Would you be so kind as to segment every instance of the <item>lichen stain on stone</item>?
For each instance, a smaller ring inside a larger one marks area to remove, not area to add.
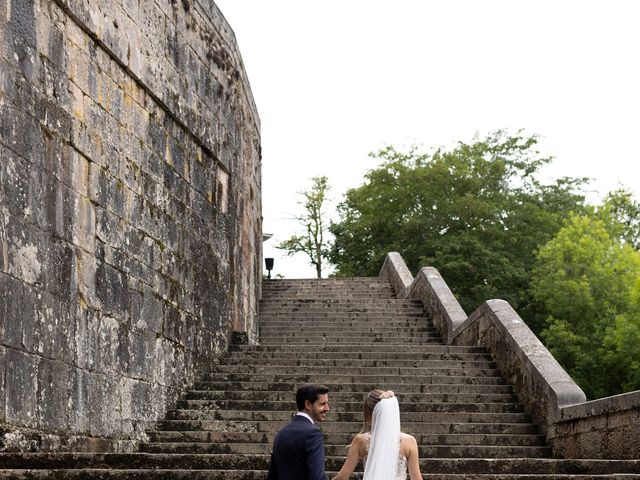
[[[39,281],[42,271],[42,266],[38,258],[38,248],[34,245],[26,245],[19,248],[16,252],[14,259],[15,266],[19,275],[28,283],[34,284]]]

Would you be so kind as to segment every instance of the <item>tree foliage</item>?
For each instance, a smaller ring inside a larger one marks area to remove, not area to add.
[[[615,194],[609,196],[603,208],[584,216],[572,216],[565,227],[539,251],[537,264],[533,272],[532,286],[535,297],[542,302],[549,313],[546,319],[546,327],[542,333],[546,345],[591,399],[640,388],[640,254],[628,240],[627,224],[617,223],[615,219],[621,219],[617,207],[620,196]]]
[[[300,193],[305,199],[301,203],[304,209],[304,214],[294,217],[300,223],[304,230],[304,234],[296,234],[276,247],[283,250],[290,256],[300,252],[309,256],[311,264],[315,266],[317,278],[322,278],[323,260],[327,258],[329,245],[326,240],[327,226],[326,214],[324,210],[327,192],[330,188],[326,176],[312,177],[312,185],[310,189]]]
[[[630,191],[623,189],[619,189],[613,191],[608,194],[602,207],[598,212],[599,217],[608,224],[607,226],[613,237],[629,244],[637,250],[640,250],[640,204],[634,198]]]
[[[465,309],[470,312],[486,299],[500,297],[508,301],[526,318],[533,319],[532,326],[536,330],[535,320],[543,317],[529,294],[529,280],[537,249],[556,235],[570,211],[583,211],[584,199],[579,190],[585,179],[564,178],[547,185],[537,180],[536,173],[552,159],[542,157],[536,149],[537,138],[498,132],[467,144],[461,143],[449,150],[439,149],[431,153],[421,153],[415,148],[403,153],[390,146],[373,155],[383,163],[366,174],[364,184],[348,191],[339,207],[340,221],[330,227],[336,239],[329,255],[341,276],[376,275],[388,251],[401,252],[410,269],[415,272],[420,266],[431,265],[437,267]]]

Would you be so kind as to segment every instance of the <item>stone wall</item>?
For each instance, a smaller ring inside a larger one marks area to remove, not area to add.
[[[212,0],[6,0],[0,4],[0,374],[0,450],[131,450],[194,377],[194,370],[225,351],[232,331],[245,331],[252,342],[257,336],[256,312],[261,273],[261,201],[259,120],[233,33]]]

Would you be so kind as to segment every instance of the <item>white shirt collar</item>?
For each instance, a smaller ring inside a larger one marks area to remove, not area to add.
[[[301,416],[307,418],[314,426],[315,424],[315,423],[311,416],[304,412],[299,411],[299,412],[296,413],[297,416]]]

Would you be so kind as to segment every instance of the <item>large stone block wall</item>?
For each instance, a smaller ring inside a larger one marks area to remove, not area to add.
[[[547,437],[555,456],[565,458],[640,459],[640,391],[636,391],[561,408],[557,420],[548,433]]]
[[[257,338],[256,312],[261,272],[261,205],[259,120],[233,33],[212,0],[5,0],[0,3],[0,450],[131,450],[194,378],[194,370],[218,356],[227,346],[232,331],[245,331],[251,341]]]

